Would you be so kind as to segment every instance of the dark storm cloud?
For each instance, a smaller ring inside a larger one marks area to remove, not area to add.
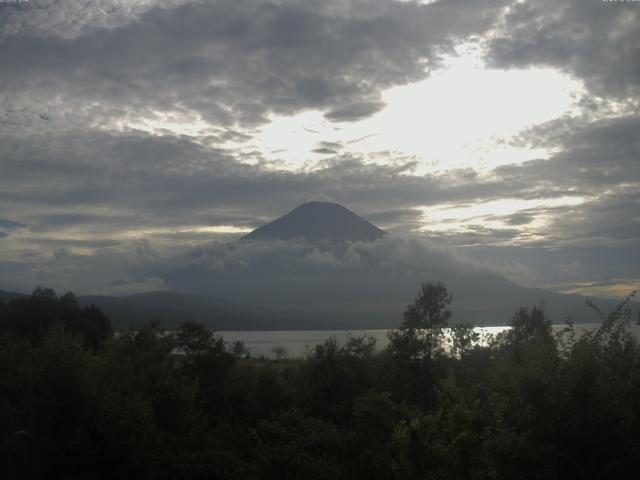
[[[107,227],[115,225],[121,227],[126,225],[126,219],[131,217],[126,215],[116,216],[101,215],[97,214],[73,213],[54,213],[52,214],[44,214],[40,216],[38,226],[32,228],[31,231],[39,232],[54,231],[62,227],[70,227],[95,223],[99,223]]]
[[[525,225],[531,223],[534,219],[532,215],[524,213],[517,213],[512,215],[511,215],[506,218],[506,223],[516,226],[521,225]]]
[[[0,238],[8,237],[9,232],[17,229],[24,228],[26,225],[6,219],[0,218]]]
[[[0,8],[0,20],[3,26],[0,32],[5,35],[26,32],[42,36],[57,36],[67,38],[74,38],[96,28],[111,28],[137,21],[138,16],[153,6],[153,0],[30,0],[17,3],[5,2]],[[182,3],[181,0],[163,0],[162,5],[168,7]]]
[[[335,108],[326,113],[325,117],[330,120],[339,122],[342,121],[356,121],[368,117],[381,110],[385,105],[381,102],[357,102]]]
[[[436,202],[445,185],[437,178],[402,176],[403,168],[368,165],[358,158],[341,157],[310,173],[281,171],[240,163],[234,150],[209,149],[188,140],[139,134],[112,135],[107,133],[87,133],[80,137],[64,136],[49,141],[47,150],[41,148],[38,138],[4,137],[0,143],[0,156],[11,159],[3,163],[3,175],[0,179],[0,200],[17,220],[30,224],[32,232],[54,232],[61,229],[84,226],[92,232],[117,232],[144,226],[232,225],[254,227],[307,200],[311,192],[323,192],[363,213],[418,202]]]
[[[313,149],[312,152],[315,153],[326,155],[333,155],[338,154],[338,151],[325,147],[321,147],[319,148]]]
[[[531,160],[520,165],[509,165],[497,168],[493,173],[505,182],[522,186],[521,198],[583,196],[588,200],[581,204],[529,210],[518,213],[507,222],[516,226],[521,220],[542,215],[551,219],[540,240],[545,246],[557,248],[561,245],[617,245],[623,237],[628,241],[640,242],[637,235],[640,219],[637,214],[640,209],[640,138],[637,133],[640,129],[640,117],[634,115],[588,122],[580,119],[554,121],[528,131],[523,137],[530,145],[554,147],[559,151],[548,159]]]
[[[611,187],[631,182],[640,182],[640,138],[637,133],[640,129],[640,116],[627,116],[586,123],[580,120],[552,122],[532,129],[524,136],[531,145],[560,147],[561,151],[547,160],[532,160],[520,165],[509,165],[497,168],[495,172],[505,180],[530,184],[532,188],[556,185],[574,189],[579,194],[596,194]],[[562,136],[558,136],[554,131],[559,124],[562,128]]]
[[[25,227],[25,225],[19,223],[11,220],[5,219],[0,218],[0,228],[9,230],[19,228]]]
[[[565,245],[585,246],[598,245],[615,247],[623,243],[634,244],[640,247],[640,219],[638,215],[640,208],[640,196],[637,184],[625,187],[620,187],[616,190],[602,195],[591,201],[568,209],[564,212],[555,216],[549,230],[552,235],[556,237],[554,244]]]
[[[368,220],[374,224],[389,225],[393,226],[398,225],[417,225],[423,214],[420,209],[408,208],[400,208],[402,209],[377,211],[367,215]]]
[[[43,148],[38,136],[31,138],[4,137],[0,147],[3,163],[0,197],[16,220],[40,229],[51,229],[57,226],[102,223],[109,228],[139,225],[229,224],[253,227],[307,200],[310,192],[322,192],[364,214],[388,211],[408,212],[414,206],[485,201],[500,198],[553,198],[568,195],[597,195],[620,184],[639,181],[637,163],[640,156],[635,132],[640,123],[637,118],[602,121],[592,125],[575,125],[575,132],[567,136],[561,152],[545,160],[535,160],[519,165],[499,167],[488,175],[471,174],[467,169],[436,176],[419,176],[411,173],[412,164],[367,164],[363,158],[347,155],[337,156],[308,173],[278,170],[242,163],[242,155],[232,149],[211,149],[183,138],[150,136],[142,133],[114,134],[93,132],[78,136],[47,137],[48,148]],[[525,217],[513,217],[523,225]],[[104,213],[96,213],[96,209],[110,210]]]
[[[640,10],[635,3],[574,0],[538,0],[513,4],[502,22],[503,33],[488,41],[486,55],[491,65],[501,68],[526,68],[530,66],[545,66],[557,68],[583,80],[589,91],[597,96],[620,99],[637,98],[640,91],[640,33]]]
[[[426,6],[382,0],[345,2],[329,0],[259,2],[246,0],[201,2],[96,1],[32,1],[18,9],[0,8],[0,215],[13,220],[0,221],[2,243],[18,241],[27,266],[0,262],[0,281],[15,278],[20,285],[53,282],[55,267],[68,276],[65,285],[102,285],[162,288],[157,259],[122,234],[140,228],[152,231],[139,235],[166,240],[183,227],[221,225],[255,228],[321,192],[383,227],[407,232],[421,223],[423,207],[477,203],[499,199],[556,199],[567,195],[587,197],[586,204],[527,209],[508,216],[486,215],[456,234],[425,233],[448,244],[473,245],[510,242],[541,218],[551,218],[547,227],[529,240],[531,258],[521,249],[494,262],[512,277],[539,282],[550,276],[560,280],[603,273],[630,276],[638,270],[640,168],[640,116],[617,112],[606,100],[640,99],[639,9],[633,5],[568,0],[516,3],[502,19],[504,1],[445,1]],[[565,118],[527,130],[516,140],[521,145],[553,148],[551,157],[500,167],[484,175],[471,168],[431,175],[416,175],[417,164],[390,152],[373,153],[374,165],[365,156],[345,154],[340,145],[320,141],[314,152],[331,158],[304,172],[280,170],[265,154],[224,145],[247,142],[272,113],[286,115],[314,108],[334,122],[357,121],[381,110],[383,90],[426,78],[458,42],[483,40],[488,61],[499,68],[554,67],[583,80],[589,93],[582,106],[609,110],[607,119]],[[197,140],[162,129],[163,118],[156,111],[203,118],[211,124]],[[126,126],[157,119],[159,135],[153,136]],[[192,242],[206,239],[207,233],[183,232],[181,237]],[[500,220],[506,228],[488,228],[482,222]],[[558,252],[553,261],[541,261],[547,251]],[[312,254],[307,261],[331,261]],[[501,18],[499,33],[491,30]]]
[[[341,143],[326,141],[322,141],[318,143],[316,148],[311,152],[326,155],[338,155],[339,151],[343,149],[343,145]]]
[[[99,249],[119,246],[123,244],[124,240],[108,240],[94,239],[88,240],[66,239],[60,239],[42,236],[41,234],[33,236],[25,236],[21,237],[21,241],[30,245],[47,249],[46,251],[54,251],[60,248],[81,247],[79,248]],[[40,233],[40,231],[36,229],[35,233]],[[94,224],[85,224],[90,227]]]
[[[108,116],[133,111],[141,115],[152,110],[195,110],[212,123],[254,125],[265,122],[268,113],[289,114],[306,109],[319,109],[326,112],[327,118],[338,121],[353,120],[368,116],[381,109],[380,91],[423,78],[438,65],[441,53],[450,50],[456,41],[484,32],[491,26],[502,2],[484,2],[480,8],[473,2],[444,2],[426,6],[410,3],[392,3],[384,1],[354,2],[349,6],[337,1],[279,2],[259,2],[244,0],[222,0],[210,2],[193,2],[173,8],[158,7],[148,10],[134,21],[109,28],[91,28],[72,38],[43,33],[34,27],[10,28],[19,19],[9,16],[0,43],[0,63],[3,73],[3,94],[17,98],[25,91],[72,103],[102,102],[102,114]],[[55,117],[56,112],[48,113],[34,109],[32,116],[40,121],[43,115]],[[14,108],[14,117],[25,110]]]
[[[519,231],[515,229],[503,228],[491,228],[478,224],[467,225],[462,229],[454,233],[449,232],[445,233],[432,232],[428,232],[427,236],[433,240],[436,240],[442,243],[455,246],[470,246],[481,245],[502,244],[519,236]]]

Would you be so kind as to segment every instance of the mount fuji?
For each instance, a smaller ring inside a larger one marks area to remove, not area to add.
[[[331,243],[337,243],[349,241],[375,241],[388,234],[357,215],[345,207],[336,203],[312,201],[299,206],[287,214],[265,225],[260,227],[243,237],[243,239],[272,239],[291,240],[303,238],[310,242]]]
[[[395,327],[400,323],[404,309],[414,297],[421,283],[427,281],[442,281],[453,295],[452,323],[472,322],[478,325],[498,325],[507,323],[519,307],[543,303],[553,322],[560,323],[570,316],[577,322],[598,321],[581,295],[566,295],[543,289],[522,287],[465,258],[455,250],[433,244],[421,238],[398,238],[388,234],[343,206],[335,203],[311,201],[302,205],[231,243],[196,249],[187,256],[187,266],[167,273],[163,277],[172,292],[206,297],[266,309],[273,318],[274,312],[293,318],[302,329],[311,324],[328,328],[380,328]],[[612,300],[598,300],[597,304],[606,311],[619,303]]]

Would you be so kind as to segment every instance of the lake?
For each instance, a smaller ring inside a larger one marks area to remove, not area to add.
[[[275,358],[274,349],[279,347],[290,358],[303,357],[306,351],[322,343],[331,337],[335,337],[341,343],[351,337],[360,337],[365,336],[375,338],[377,349],[382,349],[388,345],[389,341],[387,336],[388,330],[318,330],[314,331],[298,330],[264,331],[218,331],[217,334],[221,335],[226,342],[242,341],[253,357]],[[510,328],[506,326],[495,326],[493,327],[478,327],[473,330],[484,336],[497,334]],[[600,324],[575,324],[577,334],[597,328]],[[632,324],[632,331],[640,340],[640,326]],[[567,325],[553,325],[552,327],[555,332],[561,331]]]

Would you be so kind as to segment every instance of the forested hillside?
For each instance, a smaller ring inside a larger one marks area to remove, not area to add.
[[[187,321],[174,336],[162,335],[157,323],[113,336],[109,321],[96,307],[80,307],[71,293],[59,297],[50,290],[36,290],[31,297],[0,304],[0,478],[15,479],[127,478],[144,479],[416,479],[621,478],[636,467],[640,446],[640,349],[629,332],[630,316],[624,305],[605,318],[599,330],[577,338],[570,324],[561,339],[551,335],[550,321],[541,307],[524,308],[514,313],[511,330],[482,346],[469,326],[456,326],[449,349],[443,349],[443,330],[451,315],[451,298],[441,283],[424,284],[383,352],[376,352],[372,339],[355,338],[342,345],[332,339],[315,348],[305,359],[258,360],[248,357],[241,344],[228,345],[207,328]]]

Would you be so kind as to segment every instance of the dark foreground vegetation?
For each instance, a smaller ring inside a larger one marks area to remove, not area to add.
[[[354,338],[341,345],[332,339],[315,348],[305,359],[272,361],[247,358],[241,344],[227,345],[203,326],[186,322],[175,336],[163,336],[155,324],[113,336],[108,319],[95,308],[80,308],[71,293],[58,298],[52,291],[37,289],[31,297],[0,305],[0,479],[87,479],[485,479],[626,478],[637,469],[640,456],[640,350],[629,331],[630,315],[624,304],[605,319],[598,330],[577,338],[570,322],[561,339],[552,336],[550,322],[541,307],[516,311],[511,330],[481,347],[470,327],[455,327],[450,351],[443,350],[443,328],[448,323],[450,298],[442,284],[425,284],[384,351],[376,352],[372,339]]]

